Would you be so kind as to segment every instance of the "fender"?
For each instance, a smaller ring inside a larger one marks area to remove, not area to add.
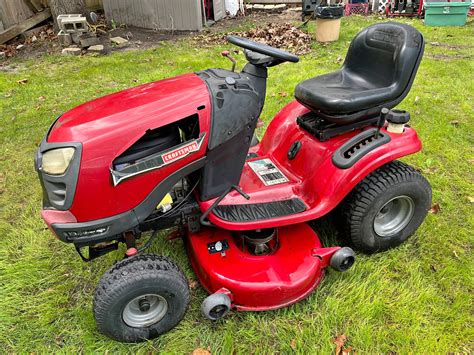
[[[219,205],[237,205],[266,203],[297,198],[304,202],[306,209],[302,212],[269,219],[255,220],[251,222],[232,222],[222,219],[211,213],[208,219],[217,226],[231,230],[244,230],[260,228],[271,228],[309,221],[324,216],[334,209],[349,193],[354,187],[370,173],[386,163],[421,150],[421,143],[414,128],[406,127],[404,134],[392,134],[382,128],[382,132],[390,137],[390,141],[369,152],[351,167],[346,169],[338,168],[332,161],[333,154],[341,145],[362,131],[358,130],[334,137],[324,142],[321,142],[296,124],[297,117],[309,111],[295,100],[289,104],[280,111],[271,122],[260,144],[252,148],[250,152],[259,156],[248,161],[265,158],[271,159],[289,180],[288,183],[271,186],[259,186],[252,177],[254,173],[245,165],[239,185],[242,190],[250,196],[250,200],[245,200],[241,195],[234,191],[228,194]],[[293,159],[288,159],[288,152],[295,141],[301,142],[301,148]],[[206,211],[215,200],[200,202],[202,211]]]

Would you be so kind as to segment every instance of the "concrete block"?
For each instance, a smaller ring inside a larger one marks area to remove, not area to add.
[[[79,48],[75,48],[67,47],[69,48],[64,48],[62,51],[62,55],[69,56],[77,56],[81,54],[81,49]]]
[[[61,30],[67,33],[82,33],[88,31],[88,26],[86,18],[84,16],[76,14],[69,15],[59,15],[57,18],[58,25]]]
[[[58,40],[61,45],[61,46],[66,47],[72,44],[72,39],[70,34],[65,32],[62,30],[61,29],[57,36],[58,38]]]
[[[123,47],[128,46],[129,42],[129,41],[121,37],[114,37],[110,39],[112,44],[113,44],[120,48]]]
[[[82,48],[87,48],[91,46],[94,46],[99,44],[99,39],[96,37],[84,37],[80,39],[80,44]]]
[[[72,42],[76,44],[80,44],[80,41],[82,37],[82,33],[73,33],[69,34],[71,35]]]
[[[92,45],[94,46],[90,46],[87,51],[89,52],[87,53],[96,53],[101,54],[105,52],[104,46],[102,45]]]

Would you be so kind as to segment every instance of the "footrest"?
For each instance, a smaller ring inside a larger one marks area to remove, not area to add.
[[[249,222],[259,220],[270,219],[288,215],[300,213],[306,210],[305,204],[298,197],[293,199],[265,203],[234,205],[220,205],[215,208],[213,212],[218,218],[231,222]]]

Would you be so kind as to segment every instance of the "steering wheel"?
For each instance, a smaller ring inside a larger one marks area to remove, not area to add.
[[[231,43],[242,48],[265,55],[269,56],[278,60],[282,62],[291,62],[295,63],[299,61],[299,57],[295,55],[285,51],[272,47],[268,45],[256,42],[248,39],[235,36],[227,36],[227,40]]]

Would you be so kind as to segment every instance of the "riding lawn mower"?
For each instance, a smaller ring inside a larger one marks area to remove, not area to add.
[[[119,341],[135,342],[153,338],[171,329],[183,318],[190,299],[188,281],[179,267],[167,257],[146,252],[160,231],[169,231],[171,237],[183,239],[195,275],[209,295],[201,305],[202,315],[211,320],[219,320],[231,311],[260,311],[282,308],[304,299],[319,285],[329,266],[338,271],[347,271],[355,262],[355,252],[349,247],[324,247],[314,229],[307,223],[332,213],[354,249],[370,254],[398,246],[414,233],[424,219],[431,205],[431,186],[418,171],[397,159],[420,151],[421,143],[415,130],[408,125],[410,113],[395,108],[410,90],[423,54],[425,40],[417,30],[407,25],[391,22],[373,25],[361,31],[353,40],[340,70],[303,81],[295,87],[295,100],[287,105],[272,119],[260,143],[254,135],[265,100],[268,68],[287,62],[296,63],[300,59],[291,53],[243,38],[228,36],[229,42],[244,49],[247,62],[242,70],[209,69],[146,84],[87,102],[61,115],[51,126],[36,152],[35,165],[44,192],[42,217],[52,232],[63,242],[72,243],[85,261],[89,261],[125,245],[125,256],[103,275],[95,291],[93,309],[98,328],[104,334]],[[138,239],[150,235],[144,243]]]

